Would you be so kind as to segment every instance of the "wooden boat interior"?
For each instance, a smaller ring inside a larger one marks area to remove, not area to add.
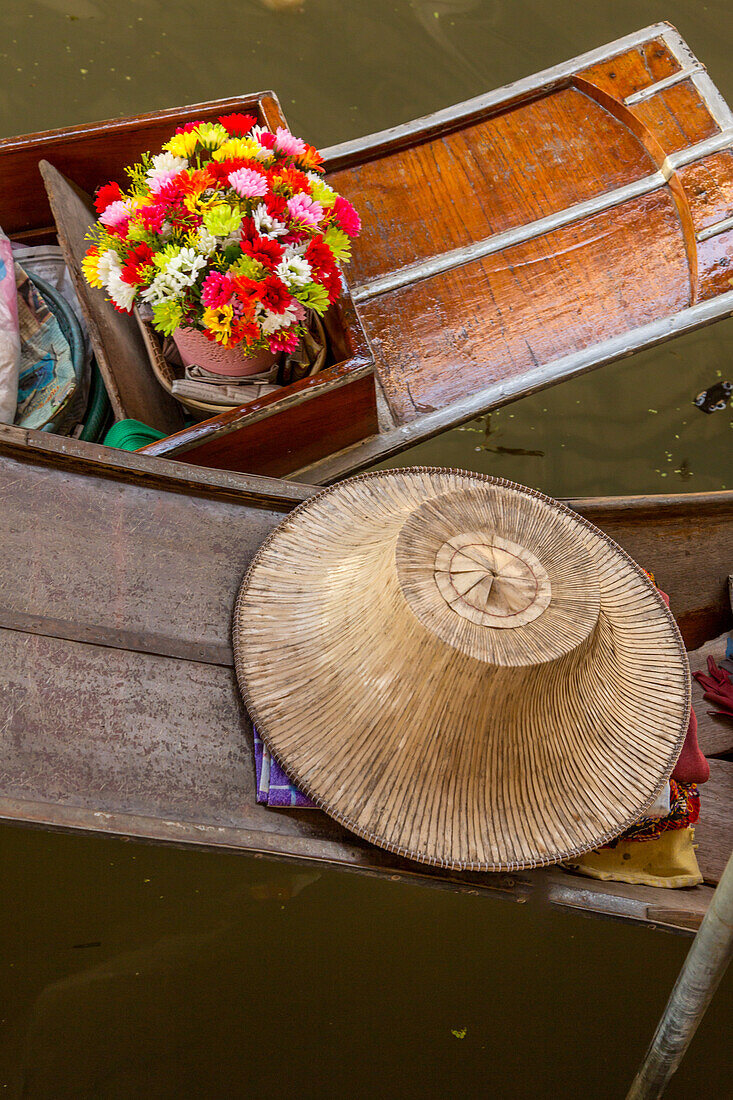
[[[109,178],[125,183],[124,168],[148,149],[155,149],[185,120],[247,110],[274,128],[285,121],[274,94],[267,93],[0,141],[0,223],[13,238],[29,243],[59,238],[69,261],[116,417],[137,419],[167,434],[145,452],[208,467],[295,478],[314,484],[331,482],[507,401],[726,315],[733,310],[730,265],[733,252],[733,116],[703,67],[671,25],[662,22],[551,69],[437,114],[324,151],[327,177],[362,212],[363,230],[355,245],[342,299],[325,315],[329,355],[321,372],[186,428],[182,408],[155,380],[135,318],[115,312],[102,293],[85,284],[78,267],[93,214],[88,195]]]
[[[733,728],[708,716],[695,687],[702,749],[711,757],[712,779],[703,790],[703,811],[696,838],[706,885],[675,891],[592,881],[555,868],[495,875],[444,872],[400,859],[356,839],[320,811],[279,812],[255,804],[251,728],[235,685],[230,637],[231,610],[242,575],[262,540],[287,511],[316,490],[312,486],[210,470],[68,440],[61,452],[46,435],[0,429],[0,489],[4,503],[3,564],[0,570],[0,626],[4,652],[3,723],[0,738],[0,816],[4,821],[221,849],[340,868],[521,901],[540,896],[557,906],[688,932],[698,927],[728,854],[733,823]],[[732,627],[727,581],[733,547],[733,500],[728,492],[672,497],[610,498],[570,502],[656,574],[659,585],[668,591],[688,647],[695,648]]]

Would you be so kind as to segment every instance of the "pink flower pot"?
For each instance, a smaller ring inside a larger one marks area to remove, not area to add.
[[[269,351],[262,351],[250,354],[240,345],[228,349],[210,340],[200,331],[192,328],[178,327],[173,333],[173,338],[180,354],[184,366],[198,365],[208,371],[222,375],[242,377],[263,372],[269,369],[277,359],[277,355]]]

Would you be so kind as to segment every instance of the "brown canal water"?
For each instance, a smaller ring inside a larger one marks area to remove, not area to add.
[[[0,1095],[36,1098],[228,1098],[295,1093],[307,1097],[586,1097],[601,1100],[623,1097],[683,959],[688,941],[662,933],[555,913],[538,902],[521,906],[333,873],[315,874],[236,856],[183,851],[7,828],[0,829]],[[300,6],[275,0],[5,0],[0,7],[0,134],[9,135],[269,88],[277,90],[293,130],[321,146],[407,120],[544,68],[660,19],[672,20],[733,103],[733,2],[686,0],[304,0]],[[691,404],[697,392],[733,375],[733,321],[728,321],[524,400],[416,448],[400,461],[453,465],[499,474],[558,495],[704,490],[733,486],[730,411],[705,416]],[[733,980],[729,974],[669,1091],[669,1097],[733,1097],[730,1050]]]

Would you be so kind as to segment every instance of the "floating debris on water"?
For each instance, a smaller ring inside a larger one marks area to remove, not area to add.
[[[708,414],[718,411],[722,411],[727,407],[730,397],[733,392],[733,383],[727,380],[715,384],[697,395],[694,399],[694,404],[704,412]]]

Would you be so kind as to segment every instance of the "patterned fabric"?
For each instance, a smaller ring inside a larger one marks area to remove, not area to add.
[[[642,819],[606,847],[613,848],[621,841],[646,841],[655,839],[664,832],[686,828],[692,825],[698,820],[700,807],[700,798],[697,784],[681,784],[672,779],[669,781],[670,791],[670,811],[667,816],[660,818],[646,818]]]
[[[290,781],[275,758],[261,739],[255,727],[253,726],[256,776],[256,802],[272,807],[287,808],[315,808],[315,804],[294,785]]]
[[[21,340],[21,354],[15,423],[26,428],[39,428],[46,424],[71,397],[76,389],[76,376],[68,342],[55,316],[37,289],[30,281],[20,265],[16,264],[17,302],[19,327]]]

